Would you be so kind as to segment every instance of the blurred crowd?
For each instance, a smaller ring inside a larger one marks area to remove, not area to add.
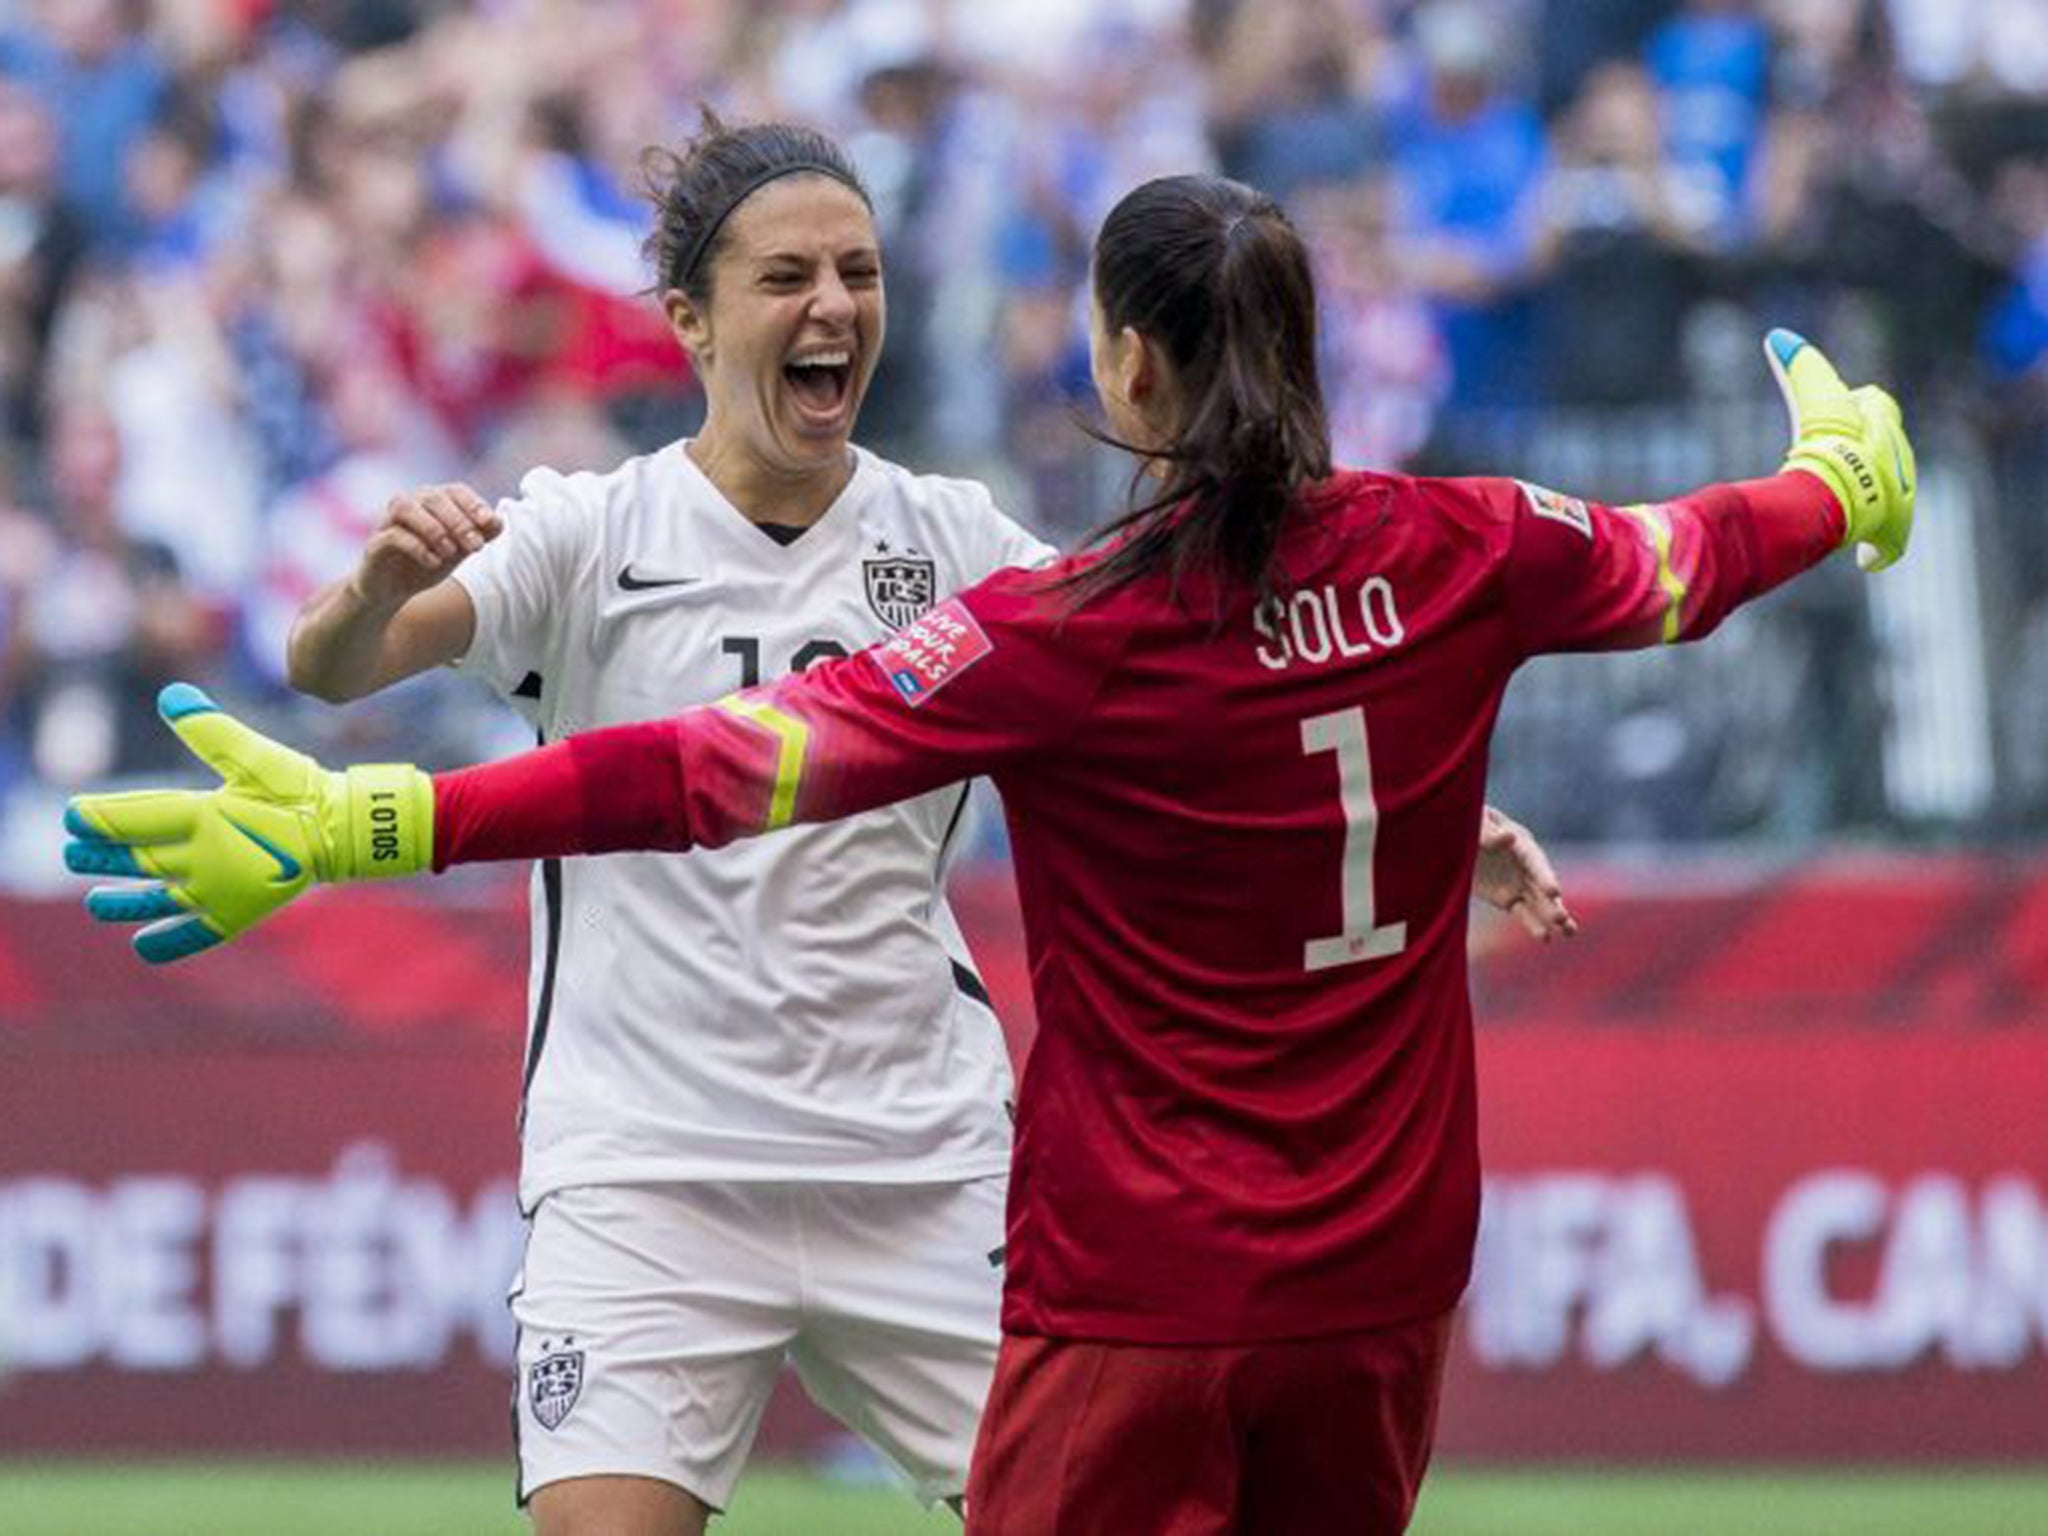
[[[840,135],[872,184],[886,243],[891,338],[860,437],[917,465],[986,477],[1017,515],[1069,541],[1109,511],[1120,477],[1072,426],[1087,385],[1081,298],[1089,235],[1116,196],[1151,173],[1214,166],[1281,196],[1316,246],[1326,302],[1327,375],[1342,458],[1381,465],[1433,464],[1462,422],[1583,409],[1629,412],[1755,391],[1754,333],[1765,318],[1837,340],[1857,367],[1968,421],[1997,486],[2001,572],[2048,649],[2048,0],[416,0],[0,0],[0,795],[158,771],[176,751],[147,708],[162,680],[191,677],[278,718],[284,633],[304,596],[346,569],[393,491],[455,476],[502,495],[530,465],[600,466],[688,431],[701,408],[688,368],[647,295],[639,151],[685,137],[704,103],[733,118],[797,117]],[[467,760],[502,727],[476,691],[429,679],[381,709],[309,710],[292,722],[336,750]]]

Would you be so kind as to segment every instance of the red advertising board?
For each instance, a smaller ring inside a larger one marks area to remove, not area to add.
[[[1757,1033],[1543,1027],[1481,1033],[1482,1137],[1488,1171],[1479,1263],[1464,1309],[1442,1440],[1447,1454],[1633,1458],[2048,1458],[2048,1031],[1824,1029]]]
[[[524,1236],[512,1186],[517,1053],[313,1050],[260,1053],[205,1050],[53,1055],[26,1070],[15,1060],[0,1075],[0,1451],[349,1449],[477,1452],[506,1444],[510,1330],[504,1300]]]
[[[1747,879],[1678,894],[1613,887],[1582,896],[1586,938],[1547,950],[1492,932],[1477,972],[1486,1204],[1478,1270],[1461,1319],[1442,1433],[1447,1455],[1604,1459],[2048,1458],[2048,875],[2014,866],[1942,862]],[[524,1234],[511,1194],[525,940],[511,889],[477,886],[466,908],[374,891],[331,896],[194,965],[149,973],[61,903],[0,903],[0,1455],[98,1450],[504,1451],[509,1336],[502,1299]],[[1007,878],[982,870],[959,889],[963,920],[1020,1051],[1032,1032]],[[786,1449],[823,1431],[822,1419],[785,1406],[763,1438]]]

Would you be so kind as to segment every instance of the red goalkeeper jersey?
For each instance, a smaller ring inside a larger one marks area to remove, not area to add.
[[[669,721],[580,736],[533,758],[440,779],[440,862],[518,854],[719,844],[790,821],[835,818],[976,774],[994,778],[1008,813],[1040,1029],[1017,1104],[1004,1326],[1014,1332],[1144,1343],[1260,1342],[1388,1325],[1448,1309],[1468,1279],[1479,1191],[1466,930],[1490,734],[1509,677],[1537,652],[1655,645],[1705,635],[1731,610],[1834,550],[1844,527],[1831,493],[1806,474],[1709,489],[1668,505],[1610,510],[1506,479],[1433,480],[1344,472],[1322,488],[1283,544],[1278,598],[1222,602],[1147,579],[1076,611],[1048,583],[1092,555],[1037,573],[1003,572],[941,605],[878,647]]]

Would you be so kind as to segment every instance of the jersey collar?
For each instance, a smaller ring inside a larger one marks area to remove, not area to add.
[[[871,497],[879,477],[876,459],[864,449],[851,445],[855,468],[839,494],[802,536],[786,545],[767,533],[738,509],[703,472],[688,452],[689,439],[681,439],[671,447],[690,493],[689,500],[708,509],[707,523],[724,539],[741,547],[751,560],[772,562],[779,558],[793,563],[806,560],[817,550],[842,543],[847,537],[858,539],[861,507]]]

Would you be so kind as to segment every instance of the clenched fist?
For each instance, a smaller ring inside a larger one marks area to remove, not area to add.
[[[452,483],[418,488],[390,499],[383,520],[367,542],[352,584],[366,604],[391,607],[443,581],[457,566],[501,532],[504,524],[495,509],[466,484]]]

